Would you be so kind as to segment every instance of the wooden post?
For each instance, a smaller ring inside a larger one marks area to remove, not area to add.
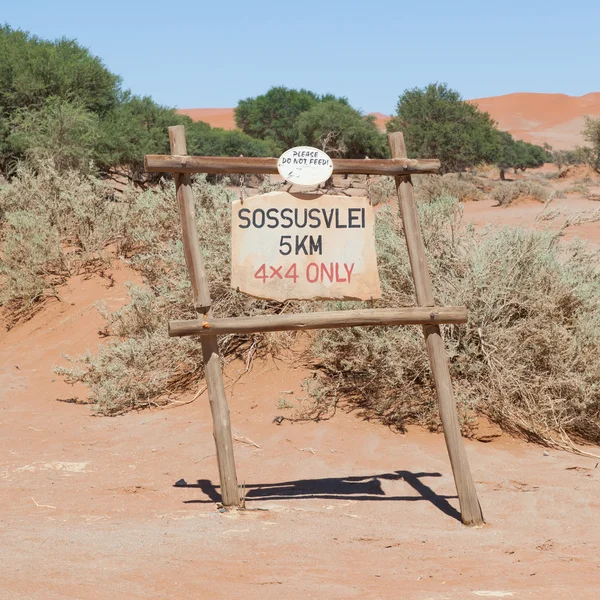
[[[423,328],[433,376],[438,398],[440,414],[445,438],[460,504],[462,522],[466,525],[482,525],[484,521],[462,439],[445,348],[439,325],[424,325]],[[395,176],[400,213],[403,221],[405,235],[418,304],[420,306],[434,306],[434,299],[424,245],[419,224],[418,215],[413,193],[413,187],[410,175]],[[387,135],[392,158],[406,158],[407,154],[403,134],[399,132]]]
[[[240,500],[235,464],[229,410],[224,386],[216,335],[201,337],[201,342],[207,387],[213,422],[213,433],[215,442],[220,479],[222,501],[224,506],[239,506]],[[199,244],[193,194],[189,174],[174,174],[182,228],[182,233],[186,263],[190,274],[196,311],[206,315],[211,313],[211,301],[209,288]],[[168,128],[172,155],[184,156],[188,153],[184,126],[173,126]]]

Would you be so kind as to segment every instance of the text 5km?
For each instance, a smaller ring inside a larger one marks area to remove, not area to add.
[[[335,262],[323,263],[310,262],[303,271],[298,269],[296,263],[286,266],[278,265],[270,266],[263,263],[254,274],[254,278],[262,280],[264,284],[268,279],[290,279],[295,283],[299,280],[303,279],[311,283],[322,283],[326,282],[335,283],[351,283],[352,274],[354,270],[355,263],[348,264]]]

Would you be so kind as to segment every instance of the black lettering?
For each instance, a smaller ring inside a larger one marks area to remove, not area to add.
[[[320,211],[316,208],[314,208],[309,211],[308,215],[310,220],[311,220],[311,224],[308,226],[311,228],[316,228],[320,227],[321,223],[321,220],[318,215]]]
[[[245,208],[238,211],[238,218],[246,223],[245,225],[240,224],[239,227],[240,228],[244,229],[249,228],[250,224],[250,219],[244,214],[252,212],[249,209]]]
[[[265,222],[265,213],[263,209],[255,209],[252,216],[252,222],[253,226],[257,228],[261,228],[264,226]],[[260,225],[258,222],[257,215],[260,215],[261,219],[260,220]]]
[[[336,228],[347,228],[347,225],[345,224],[340,224],[339,219],[339,209],[337,208],[335,209],[336,219]]]
[[[299,255],[301,249],[305,253],[303,254],[308,255],[308,251],[305,245],[306,241],[309,236],[305,235],[300,241],[300,236],[296,236],[295,251],[295,255]]]
[[[280,248],[279,252],[283,255],[288,255],[290,254],[292,250],[292,246],[290,242],[285,240],[287,239],[287,240],[291,239],[291,235],[285,235],[280,237]],[[286,248],[287,251],[283,251],[285,250],[282,248]]]
[[[359,228],[362,226],[357,222],[361,219],[359,215],[354,215],[353,212],[359,212],[359,213],[364,209],[356,208],[349,208],[348,211],[348,228]],[[353,224],[356,220],[357,224]]]
[[[361,209],[362,213],[362,228],[365,228],[365,209]]]
[[[268,220],[273,222],[275,224],[267,224],[268,229],[269,228],[276,228],[279,224],[279,220],[277,216],[278,211],[279,212],[277,208],[272,208],[267,210],[266,215]],[[271,216],[274,214],[276,216]]]
[[[322,237],[320,234],[316,239],[311,236],[310,237],[310,254],[312,255],[317,253],[322,256]]]
[[[288,208],[285,208],[281,210],[280,214],[282,221],[282,222],[281,226],[284,228],[288,228],[292,227],[293,223],[292,218],[286,215],[285,213],[292,213],[292,209]],[[287,224],[284,224],[283,221],[287,222]]]
[[[329,219],[327,218],[327,214],[326,209],[322,209],[322,211],[325,222],[327,228],[330,228],[333,219],[334,209],[330,209],[329,215]]]
[[[298,218],[299,210],[295,208],[295,223],[298,228],[302,228],[306,227],[307,223],[307,219],[308,209],[304,208],[304,219],[303,223],[299,223],[299,216]]]

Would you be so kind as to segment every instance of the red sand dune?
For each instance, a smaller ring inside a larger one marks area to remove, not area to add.
[[[581,134],[585,115],[600,117],[600,91],[577,97],[559,94],[518,93],[494,97],[472,100],[482,110],[487,111],[497,122],[500,129],[510,131],[515,138],[542,145],[545,141],[557,149],[569,149],[584,143]]]
[[[213,127],[217,127],[227,129],[235,129],[234,108],[197,108],[195,109],[180,109],[176,111],[177,113],[188,116],[195,122],[198,121],[202,121],[207,123]]]
[[[600,117],[600,91],[577,97],[560,94],[520,93],[470,100],[481,109],[488,112],[497,123],[500,129],[508,131],[517,139],[539,144],[546,142],[558,149],[569,149],[584,143],[581,134],[585,115]],[[212,108],[210,109],[182,109],[177,112],[190,116],[195,121],[202,120],[214,127],[229,129],[235,128],[234,108]],[[386,122],[391,118],[381,112],[369,113],[374,116],[379,129],[384,131]]]

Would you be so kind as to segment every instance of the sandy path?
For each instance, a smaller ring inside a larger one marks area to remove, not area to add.
[[[115,418],[92,418],[88,407],[54,401],[83,392],[65,385],[51,370],[65,352],[74,354],[97,347],[102,320],[92,305],[102,295],[113,308],[127,301],[124,282],[131,274],[117,270],[115,287],[98,278],[74,280],[63,294],[63,303],[54,303],[30,321],[2,334],[0,345],[0,435],[3,441],[0,465],[0,599],[59,599],[290,598],[457,599],[487,597],[596,599],[600,580],[600,530],[598,526],[600,469],[594,460],[542,449],[502,436],[489,443],[467,442],[467,449],[488,526],[481,529],[465,529],[457,519],[457,501],[442,436],[415,431],[403,436],[340,411],[331,421],[275,425],[279,392],[293,390],[292,399],[301,395],[300,381],[311,374],[298,366],[261,360],[235,384],[230,402],[234,427],[261,447],[236,442],[238,472],[247,489],[248,508],[258,510],[220,514],[215,508],[217,476],[207,397],[180,408],[135,413]],[[229,385],[241,366],[234,365],[227,370]],[[188,486],[173,485],[182,478]]]

